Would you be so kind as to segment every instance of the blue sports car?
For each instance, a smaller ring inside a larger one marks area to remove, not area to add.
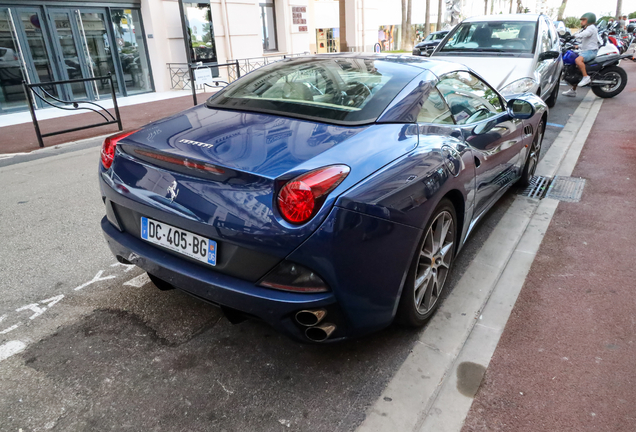
[[[483,79],[461,64],[411,57],[345,54],[288,59],[265,66],[232,83],[205,103],[132,132],[121,133],[105,139],[98,174],[106,213],[101,225],[110,248],[120,262],[140,266],[160,290],[177,288],[220,307],[232,323],[253,316],[300,341],[331,342],[380,330],[396,320],[410,326],[422,326],[437,307],[454,260],[474,225],[503,193],[515,183],[528,184],[537,165],[548,111],[541,99],[529,93],[507,101]]]

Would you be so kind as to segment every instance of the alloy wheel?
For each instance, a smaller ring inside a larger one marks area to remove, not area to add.
[[[455,235],[453,217],[448,211],[441,211],[428,229],[418,261],[416,271],[414,296],[416,311],[423,316],[434,308],[441,295],[453,258]]]

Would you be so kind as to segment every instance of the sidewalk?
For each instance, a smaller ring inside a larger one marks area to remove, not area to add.
[[[621,65],[629,74],[628,86],[621,95],[604,101],[572,176],[585,178],[587,182],[580,203],[560,202],[482,382],[462,431],[636,431],[636,216],[636,128],[633,123],[636,110],[636,63],[622,61]]]
[[[124,130],[138,128],[151,122],[171,115],[193,106],[192,95],[187,95],[169,99],[124,106],[119,108]],[[29,122],[0,127],[0,154],[30,152],[39,148],[33,122]],[[39,121],[40,129],[43,134],[49,132],[76,127],[102,121],[101,117],[94,113],[88,113],[68,115]],[[60,144],[117,132],[117,125],[108,125],[55,136],[48,137],[43,139],[45,148]],[[203,103],[213,93],[197,93],[199,103]]]

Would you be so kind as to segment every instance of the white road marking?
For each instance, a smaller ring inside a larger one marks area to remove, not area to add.
[[[20,352],[26,348],[26,343],[19,341],[10,341],[0,346],[0,362]]]
[[[128,281],[123,284],[125,286],[131,286],[136,288],[140,288],[147,284],[147,283],[151,282],[146,272]]]
[[[4,330],[0,331],[0,335],[5,334],[6,334],[17,328],[22,324],[20,323],[18,323],[11,326]]]
[[[47,305],[49,309],[51,307],[60,301],[64,298],[64,294],[60,294],[60,295],[55,296],[45,300],[40,301],[40,303],[48,304]]]
[[[137,266],[130,264],[132,265],[128,265],[121,263],[117,262],[113,264],[112,263],[110,267],[116,267],[121,266],[125,268],[124,271],[126,273],[134,269]]]
[[[47,309],[46,307],[43,308],[39,307],[37,303],[33,303],[35,304],[31,304],[23,306],[15,310],[18,312],[26,310],[30,310],[34,312],[34,314],[28,318],[32,320],[37,317],[44,313]]]
[[[102,279],[101,275],[105,272],[101,269],[92,280],[83,284],[79,286],[74,289],[75,291],[80,290],[96,282],[102,281],[115,278],[116,276],[113,275],[104,277]]]

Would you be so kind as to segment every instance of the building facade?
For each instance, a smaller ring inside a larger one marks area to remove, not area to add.
[[[186,52],[196,62],[221,64],[239,59],[252,59],[256,65],[279,59],[284,55],[303,53],[323,53],[343,51],[373,51],[379,43],[384,51],[398,47],[401,19],[401,0],[201,0],[197,2],[184,1],[183,6],[174,0],[0,0],[0,115],[28,109],[21,82],[39,83],[106,76],[110,72],[119,98],[154,91],[162,92],[188,85]],[[49,100],[95,100],[111,97],[107,80],[46,86]],[[413,1],[412,22],[422,31],[426,16],[425,3]],[[435,30],[438,2],[431,0],[430,30]],[[507,0],[494,0],[497,6],[504,8]],[[228,72],[219,67],[216,73],[227,78]],[[46,102],[38,101],[39,107],[46,108]]]

